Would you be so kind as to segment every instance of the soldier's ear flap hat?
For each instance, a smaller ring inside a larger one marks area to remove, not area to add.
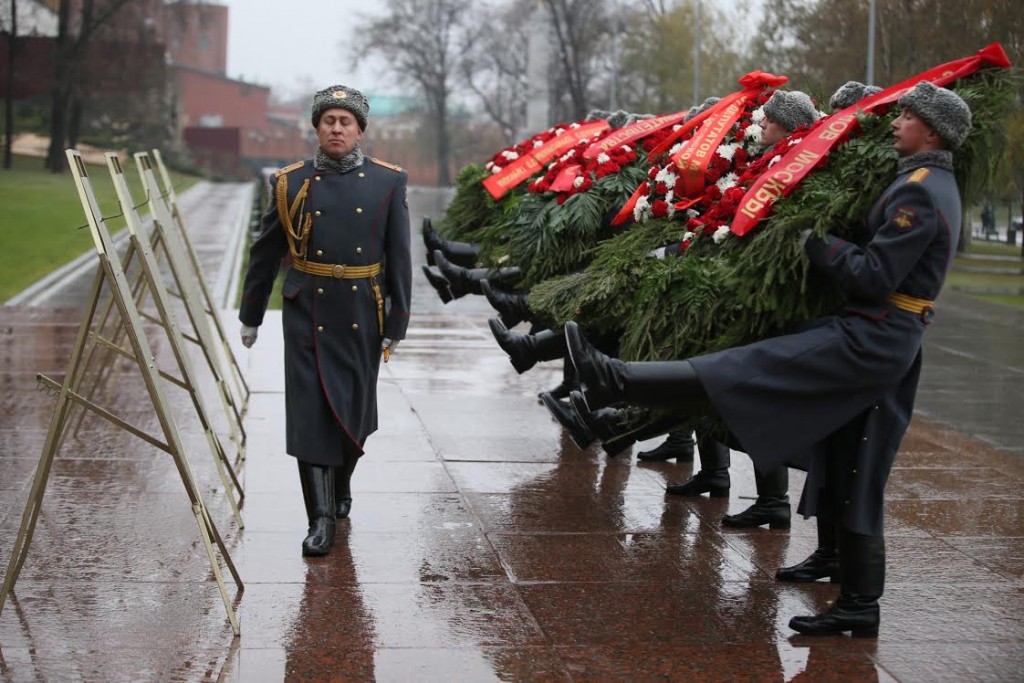
[[[939,87],[928,81],[920,81],[898,100],[898,105],[911,111],[923,120],[953,149],[960,148],[972,128],[972,114],[966,102],[951,90]]]
[[[837,89],[830,98],[829,103],[830,108],[834,111],[838,111],[844,109],[869,96],[880,92],[881,88],[877,86],[868,86],[857,81],[848,81]]]
[[[311,111],[311,119],[313,127],[317,127],[322,114],[329,109],[338,108],[344,109],[352,113],[356,119],[361,131],[365,131],[367,126],[367,119],[369,112],[369,103],[366,97],[358,90],[341,85],[334,85],[314,93]]]
[[[686,122],[709,108],[720,101],[721,97],[712,96],[705,99],[700,105],[692,107],[682,121]]]
[[[788,91],[776,90],[765,104],[763,109],[765,116],[791,131],[803,126],[811,126],[819,117],[819,113],[809,96],[799,91]]]

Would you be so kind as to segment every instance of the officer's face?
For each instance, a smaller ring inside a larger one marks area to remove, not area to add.
[[[899,116],[893,121],[892,126],[894,138],[894,147],[900,156],[908,156],[923,151],[933,150],[942,148],[942,141],[932,128],[922,119],[909,109],[904,108]]]
[[[789,135],[790,131],[773,119],[766,117],[764,123],[762,140],[766,147],[770,147],[783,139]]]
[[[340,158],[352,151],[357,143],[361,140],[363,134],[354,115],[346,109],[335,108],[327,110],[322,114],[316,129],[319,145],[326,154],[334,158]]]

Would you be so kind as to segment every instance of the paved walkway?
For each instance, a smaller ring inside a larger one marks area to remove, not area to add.
[[[281,319],[272,314],[252,351],[237,350],[251,386],[243,532],[236,529],[187,396],[171,393],[201,489],[247,587],[235,598],[243,634],[233,639],[184,493],[167,456],[93,418],[67,443],[54,467],[35,540],[14,596],[0,616],[0,672],[4,680],[215,680],[550,681],[742,680],[1019,681],[1024,661],[1024,462],[1021,458],[1022,317],[945,295],[928,343],[919,408],[891,479],[887,507],[889,568],[880,637],[876,640],[796,638],[785,626],[792,615],[821,610],[836,593],[832,585],[780,585],[771,578],[776,567],[802,559],[815,547],[813,520],[795,520],[792,531],[729,531],[718,524],[722,513],[744,509],[754,495],[749,458],[734,456],[732,496],[724,500],[666,498],[662,486],[690,475],[691,464],[639,464],[628,454],[610,460],[596,450],[577,450],[536,401],[535,392],[558,383],[560,371],[553,363],[518,377],[489,335],[487,303],[478,297],[443,306],[417,272],[413,328],[380,377],[381,423],[354,478],[354,516],[340,525],[335,551],[324,559],[304,560],[298,550],[306,526],[294,463],[284,453]],[[4,569],[52,409],[53,397],[35,388],[34,373],[61,375],[82,313],[76,309],[8,308],[0,312],[0,565]],[[120,415],[155,430],[140,384],[124,366],[123,380],[106,400]],[[424,213],[439,215],[444,197],[425,191],[409,194],[415,226]],[[190,228],[212,240],[215,227],[186,214]],[[790,479],[794,495],[803,481],[796,472]]]

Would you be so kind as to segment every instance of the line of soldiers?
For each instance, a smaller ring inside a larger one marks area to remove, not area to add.
[[[818,519],[818,548],[804,561],[776,572],[780,581],[839,581],[840,597],[825,613],[792,618],[790,628],[809,635],[877,636],[880,619],[878,601],[884,586],[885,558],[881,496],[897,449],[909,422],[920,369],[921,340],[952,257],[960,229],[960,197],[952,168],[952,151],[962,145],[971,127],[971,111],[954,92],[922,80],[899,99],[900,115],[892,122],[893,146],[900,159],[898,175],[865,217],[865,238],[854,242],[831,235],[802,235],[805,253],[813,267],[836,282],[847,295],[847,303],[833,314],[804,324],[790,334],[685,360],[632,362],[617,361],[618,333],[610,330],[583,330],[574,322],[549,330],[531,309],[525,292],[513,290],[522,272],[517,267],[477,268],[480,245],[446,241],[425,220],[423,234],[433,268],[425,267],[426,275],[445,302],[468,294],[484,295],[500,315],[488,322],[495,339],[520,374],[543,360],[565,360],[564,382],[539,398],[581,448],[598,439],[611,456],[639,441],[670,433],[667,443],[644,459],[693,459],[690,426],[679,416],[714,414],[725,423],[727,434],[716,434],[696,423],[701,470],[688,481],[668,486],[669,494],[728,496],[730,445],[754,459],[758,498],[745,512],[722,519],[725,526],[789,528],[788,466],[797,465],[809,471],[799,510]],[[819,117],[804,93],[776,91],[764,106],[766,143],[770,146]],[[838,90],[829,101],[833,111],[844,109],[878,90],[851,81]],[[673,258],[681,249],[677,243],[651,256]],[[533,326],[527,335],[509,329],[525,320]]]

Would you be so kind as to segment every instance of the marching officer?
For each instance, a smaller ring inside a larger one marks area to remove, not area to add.
[[[239,315],[243,345],[250,347],[256,340],[281,261],[288,254],[292,263],[282,288],[285,353],[287,452],[297,459],[310,530],[302,545],[303,555],[326,555],[334,540],[335,519],[348,516],[351,506],[350,480],[368,436],[377,429],[376,385],[381,357],[386,361],[405,335],[409,320],[411,289],[410,231],[406,196],[407,174],[399,167],[363,155],[360,143],[367,125],[369,102],[360,91],[337,84],[315,93],[310,116],[320,145],[314,157],[278,170],[271,180],[271,196],[259,238],[252,244]]]

